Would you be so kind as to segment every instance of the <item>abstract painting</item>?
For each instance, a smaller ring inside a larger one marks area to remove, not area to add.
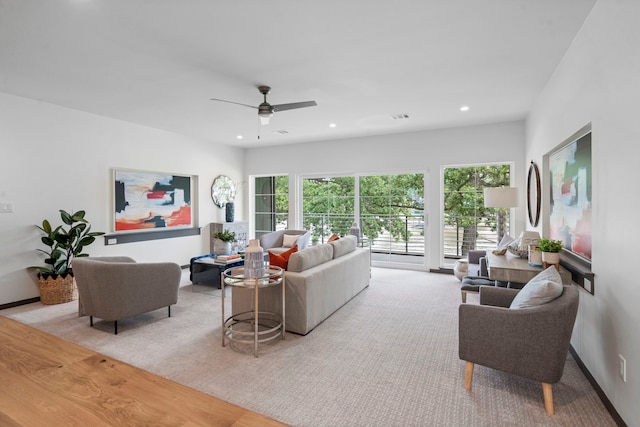
[[[550,190],[550,238],[563,241],[565,249],[586,260],[591,262],[592,248],[591,244],[592,224],[592,176],[591,131],[583,136],[571,142],[549,156]]]
[[[193,227],[192,204],[191,200],[192,190],[192,180],[190,176],[165,173],[124,170],[114,170],[114,231],[140,230],[164,228]]]

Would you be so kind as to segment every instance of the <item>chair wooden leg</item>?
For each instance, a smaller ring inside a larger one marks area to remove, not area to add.
[[[471,390],[472,382],[473,371],[474,367],[474,363],[472,362],[468,362],[467,360],[465,370],[465,381],[464,386],[465,390],[469,391]]]
[[[90,326],[93,327],[93,316],[90,316]]]
[[[114,322],[114,334],[117,335],[118,333],[118,324],[116,319]]]
[[[552,392],[552,384],[542,382],[542,386],[544,401],[545,409],[548,415],[554,415],[553,395]]]
[[[467,292],[465,291],[461,291],[462,303],[466,303]]]
[[[171,317],[171,307],[169,304],[168,309],[168,317]]]

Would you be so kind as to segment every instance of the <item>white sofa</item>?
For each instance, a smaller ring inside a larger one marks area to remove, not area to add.
[[[285,276],[286,286],[285,308],[286,312],[286,331],[305,335],[368,286],[370,281],[370,252],[368,248],[357,248],[357,239],[353,236],[346,236],[335,241],[306,248],[291,255]],[[259,290],[259,310],[273,312],[280,314],[282,310],[281,291],[280,287],[272,287]],[[233,313],[248,311],[253,307],[253,290],[234,287],[232,291],[232,307]]]

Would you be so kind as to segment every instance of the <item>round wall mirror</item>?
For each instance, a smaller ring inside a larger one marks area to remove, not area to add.
[[[213,201],[215,205],[223,209],[227,203],[233,201],[235,197],[236,193],[236,187],[232,180],[228,176],[220,175],[214,181],[211,188],[211,196]]]
[[[527,206],[529,221],[532,227],[536,227],[539,223],[541,207],[541,183],[539,170],[536,164],[532,161],[529,169],[527,183]]]

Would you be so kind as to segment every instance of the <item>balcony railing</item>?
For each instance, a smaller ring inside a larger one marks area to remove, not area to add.
[[[359,222],[363,237],[369,238],[373,253],[387,253],[397,255],[425,256],[424,222],[423,215],[362,215]],[[472,249],[495,249],[497,236],[495,230],[478,218],[475,226],[465,228],[461,224],[469,222],[469,218],[454,218],[455,225],[445,225],[443,232],[444,259],[457,259],[465,257],[468,251]],[[326,242],[333,233],[341,235],[348,234],[354,217],[346,215],[303,215],[304,228],[312,231],[312,236],[319,238],[319,242]],[[383,224],[393,224],[394,229],[401,231],[399,237],[394,236]],[[379,230],[374,239],[372,229]],[[370,223],[376,227],[369,227]]]
[[[358,223],[363,237],[368,238],[373,252],[406,255],[424,256],[424,226],[423,215],[362,215]],[[303,221],[304,227],[311,230],[314,237],[318,237],[320,242],[325,242],[332,234],[347,235],[354,221],[353,216],[341,215],[303,215]],[[390,226],[397,230],[394,237],[389,230]]]

